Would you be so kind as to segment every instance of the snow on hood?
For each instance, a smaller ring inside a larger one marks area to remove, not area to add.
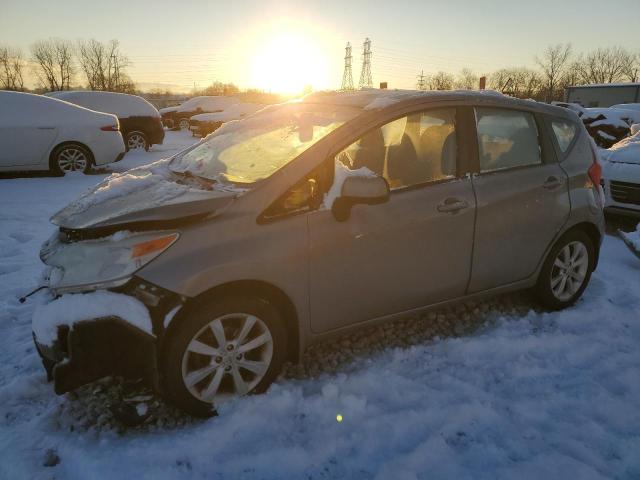
[[[214,204],[220,204],[225,202],[214,202],[218,199],[230,199],[238,192],[221,188],[210,190],[199,188],[192,183],[182,181],[167,167],[172,159],[165,159],[121,173],[114,173],[86,192],[51,218],[52,223],[59,226],[73,229],[105,226],[128,221],[155,220],[163,218],[162,212],[157,210],[161,207],[175,206],[171,211],[172,217],[181,217],[197,212],[187,209],[181,214],[178,207],[185,204],[201,204],[199,210],[210,207],[212,212],[215,211]]]
[[[138,300],[128,295],[120,294],[107,291],[97,291],[92,293],[80,294],[70,294],[64,295],[47,304],[37,306],[32,319],[32,328],[37,341],[43,345],[52,346],[57,338],[58,327],[66,325],[72,328],[74,324],[85,320],[90,320],[104,317],[115,316],[145,332],[152,334],[152,322],[147,308]]]
[[[162,115],[168,113],[174,112],[178,110],[179,106],[173,106],[171,107],[165,107],[158,110],[158,112]]]
[[[640,164],[640,130],[634,134],[634,135],[623,139],[615,144],[607,150],[601,150],[601,157],[607,161],[621,163],[625,163]]]
[[[193,111],[199,108],[204,112],[212,112],[225,109],[234,104],[240,102],[239,98],[220,96],[199,96],[190,99],[179,106],[176,111],[179,112],[188,112]]]

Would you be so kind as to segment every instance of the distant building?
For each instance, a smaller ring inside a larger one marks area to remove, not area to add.
[[[565,101],[571,103],[577,103],[585,107],[609,107],[616,104],[629,103],[640,103],[640,83],[611,83],[607,84],[598,84],[575,86],[566,87],[565,92]]]

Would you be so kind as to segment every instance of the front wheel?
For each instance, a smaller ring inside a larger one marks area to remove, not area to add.
[[[278,310],[265,300],[253,298],[232,297],[224,299],[215,299],[202,302],[174,321],[180,322],[171,328],[168,334],[161,361],[164,393],[172,403],[189,413],[199,416],[208,416],[214,413],[216,406],[227,400],[247,394],[264,392],[278,375],[286,358],[286,333],[283,320]]]
[[[77,144],[67,144],[56,148],[52,154],[51,159],[50,166],[52,173],[59,175],[65,175],[73,173],[89,173],[91,169],[91,155],[87,148]]]
[[[188,130],[189,128],[189,119],[187,118],[181,118],[178,123],[179,128],[182,130]]]
[[[580,297],[587,286],[595,264],[595,247],[590,237],[584,231],[574,230],[561,237],[551,250],[541,271],[536,288],[538,297],[541,303],[546,307],[553,310],[558,310],[570,306]]]

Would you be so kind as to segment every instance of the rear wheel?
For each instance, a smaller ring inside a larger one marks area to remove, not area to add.
[[[213,414],[220,403],[243,395],[263,392],[269,386],[279,373],[286,357],[286,334],[280,313],[269,303],[261,299],[242,297],[231,297],[224,299],[216,299],[203,302],[181,318],[168,334],[161,362],[164,392],[170,401],[180,408],[194,415],[205,416]]]
[[[146,136],[143,132],[139,131],[130,131],[126,136],[126,145],[127,151],[132,150],[142,150],[149,151],[149,146],[148,141]]]
[[[91,169],[92,159],[91,154],[87,148],[78,144],[68,144],[57,147],[52,154],[51,158],[50,167],[51,171],[55,174],[61,175],[65,175],[73,173],[89,173]]]
[[[188,130],[189,128],[189,119],[187,118],[181,118],[178,123],[179,128],[182,130]]]
[[[595,247],[590,237],[584,232],[580,230],[574,230],[561,237],[551,250],[546,260],[537,283],[537,295],[540,301],[545,307],[555,310],[561,309],[571,305],[580,297],[587,286],[595,264]]]

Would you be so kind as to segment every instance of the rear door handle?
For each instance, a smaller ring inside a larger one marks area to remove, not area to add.
[[[467,201],[455,197],[451,197],[444,200],[444,201],[437,205],[437,211],[445,213],[455,213],[461,210],[470,207]]]
[[[562,181],[556,177],[555,176],[552,176],[548,177],[543,185],[544,189],[552,190],[561,186],[562,185]]]

